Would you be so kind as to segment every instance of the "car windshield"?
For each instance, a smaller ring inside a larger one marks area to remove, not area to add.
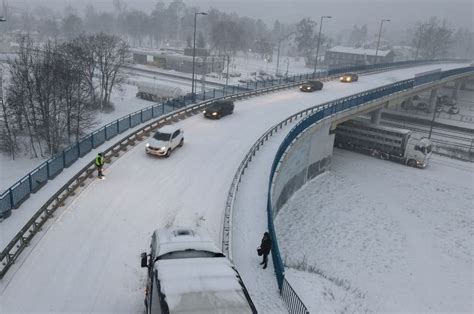
[[[153,137],[155,139],[161,141],[169,141],[171,136],[171,134],[165,133],[156,132]]]
[[[171,259],[193,258],[205,258],[222,257],[226,257],[221,253],[217,253],[206,251],[190,249],[186,249],[188,250],[170,252],[156,258],[156,260]]]
[[[211,105],[206,109],[209,111],[218,111],[220,110],[220,106],[218,105]]]

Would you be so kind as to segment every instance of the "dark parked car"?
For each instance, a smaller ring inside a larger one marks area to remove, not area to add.
[[[346,73],[340,76],[340,81],[343,82],[353,82],[358,81],[358,75],[354,73]]]
[[[203,113],[205,118],[215,119],[219,119],[224,116],[232,114],[234,109],[234,102],[230,100],[219,100],[221,101],[216,101],[211,104],[205,109]]]
[[[311,92],[315,91],[320,90],[323,88],[323,84],[321,81],[315,80],[308,80],[307,82],[303,83],[300,87],[300,91],[307,92]]]

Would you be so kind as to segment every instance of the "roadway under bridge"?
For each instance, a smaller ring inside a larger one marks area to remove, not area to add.
[[[303,93],[294,88],[236,102],[234,114],[217,121],[207,120],[199,114],[177,123],[184,131],[185,144],[167,159],[154,158],[145,154],[145,142],[138,144],[105,168],[106,180],[91,180],[84,189],[57,211],[53,222],[37,236],[0,283],[0,302],[3,312],[81,312],[142,313],[146,271],[140,268],[139,254],[148,249],[153,229],[174,226],[205,226],[216,243],[220,242],[224,209],[228,190],[235,172],[246,152],[265,131],[294,113],[329,101],[413,77],[417,73],[439,68],[445,70],[467,66],[466,64],[433,64],[360,76],[358,83],[346,84],[335,81],[326,82],[323,90],[315,93]],[[285,312],[285,308],[279,298],[272,270],[259,274],[260,284],[252,275],[252,268],[241,263],[253,263],[255,251],[265,227],[260,225],[261,230],[242,230],[233,237],[242,237],[244,244],[233,256],[242,266],[243,278],[259,311]],[[271,149],[259,157],[271,164],[274,155]],[[35,194],[26,202],[32,204],[40,196]],[[263,182],[255,182],[255,191]],[[258,209],[266,212],[264,205]],[[41,189],[38,194],[49,192]]]

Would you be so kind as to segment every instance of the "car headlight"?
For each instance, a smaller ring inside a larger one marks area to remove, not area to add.
[[[168,147],[164,146],[159,149],[161,150],[166,150],[167,148]]]
[[[148,144],[147,142],[145,146],[148,148],[150,146],[149,142]]]
[[[344,80],[344,77],[340,77],[340,80]]]
[[[301,90],[303,87],[303,85],[301,85],[300,88]]]
[[[217,115],[217,112],[213,112],[212,115],[215,116]]]
[[[351,81],[351,79],[352,78],[348,77],[347,76],[346,81]]]
[[[205,114],[206,112],[206,110],[205,110],[201,113]]]
[[[308,90],[312,89],[310,88],[312,87],[307,87]]]

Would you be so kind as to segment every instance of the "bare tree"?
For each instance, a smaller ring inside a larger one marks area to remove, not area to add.
[[[307,66],[313,62],[313,53],[316,47],[318,36],[317,32],[315,30],[317,23],[309,18],[303,18],[296,26],[296,30],[297,28],[295,40],[297,44],[298,48],[303,54],[305,58]]]
[[[452,40],[451,39],[453,32],[446,20],[440,21],[435,17],[431,17],[428,21],[417,23],[412,40],[412,44],[419,50],[419,54],[422,58],[431,59],[446,57]]]
[[[90,41],[94,44],[95,57],[95,61],[97,64],[97,73],[99,77],[99,92],[100,108],[104,109],[110,105],[110,98],[113,87],[120,87],[124,79],[124,74],[120,71],[120,67],[125,63],[125,60],[128,55],[128,45],[118,37],[114,35],[107,35],[102,32],[91,37]]]

